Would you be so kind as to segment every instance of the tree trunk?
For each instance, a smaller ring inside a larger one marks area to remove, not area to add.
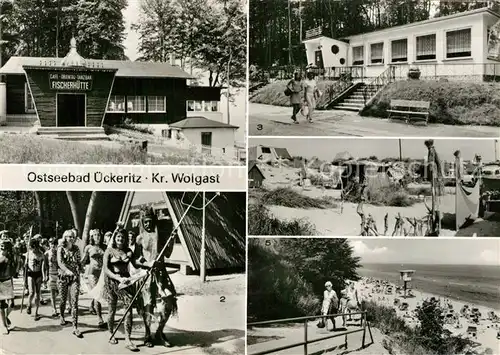
[[[37,211],[38,227],[38,233],[42,233],[43,212],[42,207],[42,202],[40,194],[40,192],[36,191],[34,191],[34,194],[36,202]]]
[[[70,191],[66,191],[66,195],[69,203],[73,219],[73,224],[75,229],[76,228],[80,234],[82,230],[79,216],[77,203],[75,197],[75,192]]]
[[[227,66],[226,74],[227,86],[227,124],[230,124],[231,120],[230,122],[230,68],[232,57],[232,49],[230,46],[229,51],[229,58]]]
[[[89,232],[91,228],[94,218],[96,210],[97,203],[95,202],[97,201],[99,196],[99,192],[97,191],[93,191],[89,200],[85,217],[85,220],[83,229],[82,234],[83,244],[83,248],[88,244],[89,240]]]

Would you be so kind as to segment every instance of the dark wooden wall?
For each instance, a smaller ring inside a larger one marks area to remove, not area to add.
[[[179,121],[186,117],[186,92],[187,90],[186,79],[164,78],[130,78],[116,77],[113,87],[112,95],[138,96],[166,96],[166,113],[106,113],[105,123],[110,125],[123,122],[126,118],[130,118],[134,123],[171,123]]]
[[[6,75],[7,105],[7,114],[25,114],[25,96],[24,85],[26,81],[25,75]]]
[[[38,113],[39,118],[42,126],[56,126],[56,108],[57,104],[56,99],[57,90],[51,90],[49,85],[49,71],[36,69],[25,69]],[[86,93],[87,97],[86,119],[88,127],[97,127],[101,126],[113,80],[115,72],[78,71],[78,74],[92,75],[93,79],[92,84],[92,91],[83,92],[78,91],[78,93]],[[63,94],[71,91],[59,91]],[[50,72],[55,72],[55,70],[51,70]]]
[[[220,101],[221,93],[221,87],[193,86],[187,86],[187,93],[186,100],[203,100],[216,101]]]

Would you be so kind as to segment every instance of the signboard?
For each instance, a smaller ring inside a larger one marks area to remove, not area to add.
[[[92,75],[86,74],[70,73],[66,73],[49,73],[49,86],[51,90],[72,91],[88,91],[92,90],[92,82],[93,80]]]

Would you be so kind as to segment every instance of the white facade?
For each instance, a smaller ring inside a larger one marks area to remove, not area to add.
[[[349,47],[348,43],[322,36],[318,38],[304,41],[305,47],[306,47],[307,63],[317,65],[318,55],[320,50],[324,68],[325,67],[334,67],[345,66],[347,63],[347,58]]]
[[[476,76],[480,78],[484,75],[500,75],[500,62],[488,58],[488,29],[500,20],[500,16],[487,8],[475,10],[381,30],[368,33],[351,36],[344,39],[347,46],[346,62],[344,66],[351,67],[359,66],[364,68],[364,77],[373,78],[381,74],[390,64],[396,67],[396,77],[406,77],[409,67],[421,69],[421,77],[453,77]],[[308,63],[313,58],[318,47],[322,43],[330,43],[331,39],[324,37],[304,41],[307,52]],[[328,47],[323,45],[324,67],[335,66]],[[345,53],[339,52],[336,56],[340,58]]]
[[[221,127],[219,128],[183,128],[182,133],[186,139],[197,147],[200,152],[202,151],[202,133],[211,133],[212,147],[216,149],[214,149],[213,155],[219,155],[221,154],[231,156],[236,156],[235,141],[235,128],[229,128]]]

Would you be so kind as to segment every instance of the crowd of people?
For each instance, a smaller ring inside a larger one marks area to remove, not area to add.
[[[119,343],[112,334],[115,329],[115,314],[120,301],[125,308],[130,306],[138,288],[138,282],[152,269],[153,281],[149,280],[140,297],[136,297],[133,306],[143,318],[146,331],[145,346],[153,347],[153,339],[150,332],[152,315],[158,295],[162,298],[162,303],[169,303],[168,313],[163,312],[156,336],[160,337],[161,345],[170,346],[163,334],[163,328],[170,315],[176,311],[175,289],[162,262],[155,261],[157,255],[148,252],[138,243],[136,233],[117,227],[116,231],[103,234],[97,228],[89,232],[89,244],[81,251],[77,244],[78,238],[78,231],[74,229],[65,230],[61,238],[44,238],[39,234],[32,236],[28,234],[15,239],[8,230],[0,231],[0,310],[2,334],[7,336],[14,327],[9,317],[14,308],[14,278],[23,277],[25,291],[22,295],[21,313],[25,296],[27,296],[26,313],[33,316],[34,321],[40,320],[40,305],[48,302],[41,297],[42,286],[49,290],[52,311],[51,318],[59,319],[61,327],[70,323],[66,320],[66,307],[68,306],[73,328],[72,334],[78,338],[84,337],[78,326],[79,297],[83,286],[92,298],[89,309],[92,314],[96,315],[97,327],[101,329],[108,329],[111,335],[109,341],[112,345]],[[126,348],[132,351],[139,350],[130,338],[132,330],[132,309],[125,315],[124,324]],[[103,317],[103,303],[108,305],[107,322]],[[155,287],[155,292],[151,292],[151,282]],[[150,228],[143,233],[153,234]]]

